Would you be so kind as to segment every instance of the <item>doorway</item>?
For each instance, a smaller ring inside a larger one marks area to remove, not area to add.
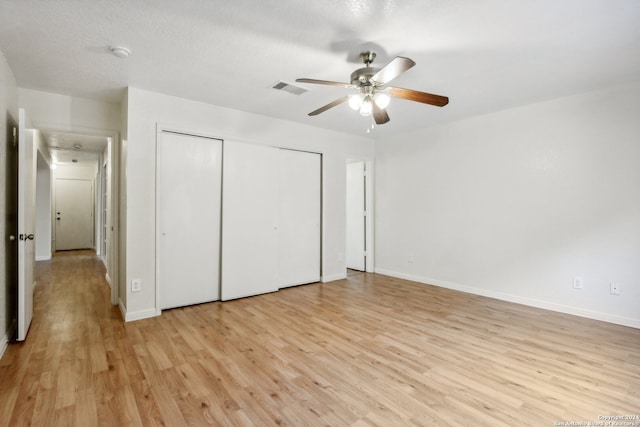
[[[50,222],[51,226],[51,250],[63,250],[74,249],[78,247],[95,249],[106,268],[105,278],[111,289],[111,302],[115,305],[119,304],[118,243],[118,194],[120,137],[116,131],[93,130],[53,129],[39,129],[50,158],[52,173]],[[72,213],[68,209],[62,210],[57,209],[59,203],[57,195],[59,188],[64,193],[65,187],[78,186],[84,195],[91,193],[90,202],[80,204],[91,214],[83,216],[83,221],[90,217],[90,224],[84,224],[83,228],[91,230],[91,236],[84,235],[80,244],[66,244],[63,230],[60,243],[57,229],[65,219],[69,220]],[[58,221],[57,212],[62,212]],[[69,181],[85,181],[73,183]],[[68,181],[63,184],[60,180]]]
[[[373,220],[373,163],[368,160],[349,160],[346,166],[346,248],[345,264],[347,269],[365,272],[374,272]]]

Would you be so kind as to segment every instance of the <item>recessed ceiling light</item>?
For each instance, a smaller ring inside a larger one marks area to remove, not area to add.
[[[131,52],[128,48],[118,46],[120,47],[112,47],[111,50],[112,54],[120,58],[126,58],[130,56]]]

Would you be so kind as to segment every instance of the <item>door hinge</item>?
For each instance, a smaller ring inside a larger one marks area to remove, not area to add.
[[[363,216],[366,217],[367,215],[367,211],[363,211]]]

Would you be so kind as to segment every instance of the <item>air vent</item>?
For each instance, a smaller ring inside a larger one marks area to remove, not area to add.
[[[308,91],[308,89],[303,88],[299,86],[293,85],[282,81],[278,81],[277,83],[272,86],[272,88],[292,94],[296,95],[300,95]]]

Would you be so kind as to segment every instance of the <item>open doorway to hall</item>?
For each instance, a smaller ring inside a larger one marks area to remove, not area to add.
[[[374,272],[373,217],[373,162],[366,160],[348,160],[346,167],[346,248],[345,262],[348,276],[356,272]]]
[[[81,131],[40,129],[41,139],[48,157],[48,168],[38,168],[38,182],[36,211],[37,221],[36,240],[36,260],[47,260],[60,251],[92,250],[105,267],[105,276],[111,288],[112,303],[118,299],[117,288],[111,279],[117,276],[116,254],[117,250],[115,224],[117,205],[117,167],[116,142],[118,138],[117,133],[97,131]]]
[[[106,241],[109,235],[105,231],[108,225],[108,216],[105,212],[108,207],[108,181],[111,138],[107,136],[80,133],[43,130],[41,132],[51,158],[51,209],[49,213],[51,220],[51,241],[50,248],[52,252],[68,250],[93,249],[106,265],[107,261]],[[40,209],[39,215],[45,216]]]

